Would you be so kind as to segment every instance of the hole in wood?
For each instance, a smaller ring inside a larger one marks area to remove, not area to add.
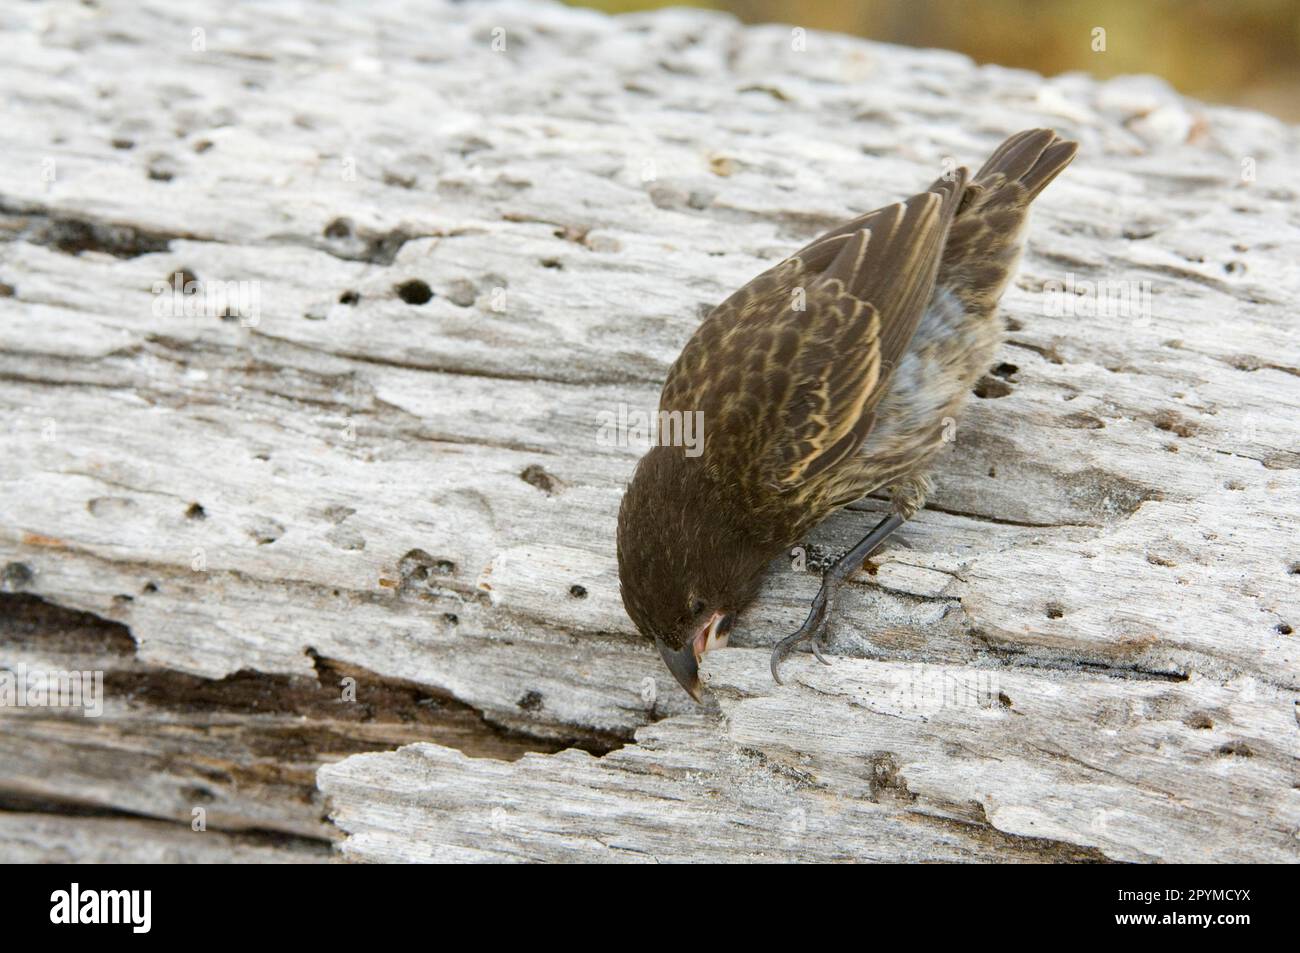
[[[977,383],[973,390],[974,395],[981,399],[991,399],[1004,397],[1010,395],[1013,390],[1012,386],[1006,382],[990,375],[984,375]]]
[[[352,232],[352,224],[348,219],[339,217],[333,220],[325,227],[324,232],[325,237],[333,239],[343,239],[351,236]]]
[[[433,292],[427,283],[418,279],[412,279],[396,286],[396,291],[401,300],[411,305],[423,305],[433,298]]]

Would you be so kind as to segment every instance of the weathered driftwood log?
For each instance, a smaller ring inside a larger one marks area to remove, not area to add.
[[[679,10],[615,18],[545,4],[325,6],[148,5],[67,3],[10,9],[3,23],[0,243],[0,668],[104,671],[105,711],[96,719],[44,707],[0,707],[0,858],[329,859],[332,842],[353,858],[1261,860],[1300,860],[1300,649],[1300,514],[1297,130],[1262,115],[1189,103],[1153,80],[1095,81],[973,66],[967,59]],[[949,161],[978,162],[1009,131],[1050,124],[1083,144],[1078,159],[1037,204],[1028,253],[1005,303],[1010,341],[956,428],[931,505],[869,567],[843,605],[830,668],[795,658],[785,688],[770,683],[764,650],[799,623],[816,588],[817,557],[852,543],[882,504],[869,499],[821,528],[802,557],[774,566],[762,595],[704,671],[716,703],[698,711],[634,634],[619,602],[612,541],[618,497],[642,446],[608,425],[652,410],[664,372],[705,309],[823,227],[916,190]]]

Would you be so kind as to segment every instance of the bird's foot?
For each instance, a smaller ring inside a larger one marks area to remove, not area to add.
[[[822,584],[804,624],[798,631],[777,643],[771,655],[770,666],[774,680],[780,685],[779,665],[798,643],[811,640],[812,650],[821,663],[829,664],[821,652],[819,641],[826,628],[832,603],[840,586],[863,565],[868,556],[905,521],[906,515],[895,510],[881,520],[873,530],[845,555],[824,575]]]
[[[783,639],[773,648],[770,663],[773,679],[780,685],[779,665],[800,642],[809,641],[813,653],[821,664],[830,664],[822,653],[820,642],[825,633],[828,624],[831,606],[836,586],[829,580],[825,580],[813,602],[806,620],[799,630]]]

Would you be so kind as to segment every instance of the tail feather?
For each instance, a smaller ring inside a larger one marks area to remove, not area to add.
[[[979,191],[991,192],[1000,199],[1018,200],[1028,204],[1067,166],[1077,152],[1078,143],[1059,138],[1052,129],[1030,129],[1012,136],[998,147],[975,175],[973,183]],[[1017,187],[1007,189],[1012,183]]]
[[[1060,138],[1050,129],[1030,129],[1009,137],[993,152],[968,185],[947,238],[937,280],[938,286],[956,296],[967,310],[992,312],[1015,268],[1024,242],[1024,226],[1030,203],[1071,162],[1079,146],[1074,142]]]
[[[1078,150],[1078,142],[1063,140],[1055,140],[1040,156],[1028,172],[1020,176],[1020,181],[1027,191],[1027,200],[1032,201],[1072,161]]]

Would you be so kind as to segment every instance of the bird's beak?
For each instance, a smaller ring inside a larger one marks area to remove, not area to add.
[[[700,685],[698,674],[698,661],[695,654],[693,644],[688,644],[680,649],[673,649],[660,639],[656,639],[656,644],[667,667],[679,683],[691,696],[694,700],[699,701]]]
[[[715,612],[687,644],[680,649],[675,649],[656,637],[656,645],[667,667],[681,685],[695,701],[699,702],[701,687],[698,672],[699,660],[712,649],[726,646],[732,616],[722,612]]]

